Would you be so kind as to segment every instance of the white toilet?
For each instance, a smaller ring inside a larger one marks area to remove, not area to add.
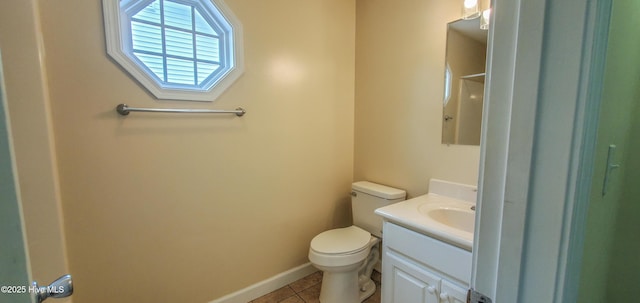
[[[323,277],[319,299],[321,303],[360,303],[370,296],[375,292],[375,285],[371,278],[372,271],[379,259],[379,245],[381,237],[382,223],[382,218],[374,214],[375,209],[404,200],[406,195],[406,191],[365,181],[352,183],[352,212],[354,225],[344,228],[338,228],[323,232],[313,238],[310,245],[309,254],[309,260],[317,268],[323,271]]]

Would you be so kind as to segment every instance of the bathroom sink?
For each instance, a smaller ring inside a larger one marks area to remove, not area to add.
[[[456,207],[452,206],[424,204],[419,207],[419,212],[440,223],[469,233],[473,233],[475,221],[475,211],[472,210],[470,206],[466,207]]]
[[[384,207],[376,209],[375,213],[381,216],[386,220],[406,227],[431,237],[464,249],[470,251],[472,246],[473,240],[475,221],[475,212],[471,207],[475,207],[475,203],[435,194],[430,193],[425,195],[420,196]]]

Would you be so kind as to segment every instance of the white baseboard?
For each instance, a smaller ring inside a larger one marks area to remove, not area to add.
[[[278,289],[317,271],[317,269],[310,264],[312,263],[307,263],[276,275],[272,277],[225,296],[209,302],[210,303],[245,303]]]

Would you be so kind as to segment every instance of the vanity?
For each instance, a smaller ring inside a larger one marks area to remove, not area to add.
[[[383,303],[465,303],[471,275],[472,259],[471,251],[475,218],[476,187],[467,185],[432,179],[429,186],[430,190],[428,194],[377,209],[375,213],[383,217],[382,297]]]

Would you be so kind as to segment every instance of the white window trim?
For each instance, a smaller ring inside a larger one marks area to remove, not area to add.
[[[207,1],[212,1],[229,23],[233,30],[233,42],[234,44],[232,58],[235,66],[228,71],[207,91],[198,91],[183,89],[169,88],[163,88],[149,74],[145,72],[123,52],[124,38],[122,34],[120,25],[123,20],[121,15],[119,6],[120,0],[103,0],[103,8],[105,28],[105,34],[107,49],[109,55],[158,99],[198,101],[214,101],[223,93],[241,76],[244,71],[244,51],[243,44],[242,25],[227,5],[221,0],[204,0]]]

